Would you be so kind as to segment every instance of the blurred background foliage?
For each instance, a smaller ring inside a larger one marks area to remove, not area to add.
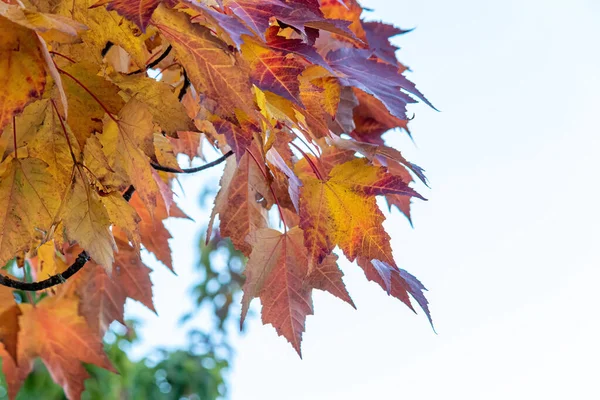
[[[200,312],[209,312],[213,321],[208,327],[193,327],[189,333],[188,348],[172,350],[158,349],[140,360],[134,361],[129,358],[128,351],[139,341],[135,330],[140,324],[136,321],[127,321],[126,327],[114,322],[105,337],[105,350],[120,375],[109,372],[93,365],[85,365],[91,377],[86,382],[82,400],[212,400],[225,398],[227,391],[226,376],[233,354],[228,338],[230,328],[239,326],[239,313],[231,312],[231,305],[239,303],[243,281],[242,271],[245,263],[244,256],[234,249],[229,239],[224,239],[217,232],[207,244],[203,236],[200,240],[200,259],[198,263],[198,281],[193,285],[192,294],[195,300],[195,308],[182,317],[180,324],[188,322]],[[16,400],[38,399],[40,393],[44,393],[44,400],[59,400],[66,399],[61,388],[53,382],[43,363],[38,359],[35,364],[34,371],[27,379]],[[4,377],[0,372],[0,399],[8,399]],[[17,293],[18,297],[27,301],[23,293]]]

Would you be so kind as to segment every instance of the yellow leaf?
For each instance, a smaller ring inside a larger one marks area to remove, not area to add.
[[[63,221],[69,240],[77,241],[83,249],[85,249],[94,260],[105,268],[110,272],[114,258],[113,252],[117,249],[110,228],[110,220],[107,212],[98,195],[90,185],[85,176],[77,175],[63,213]]]
[[[114,11],[108,11],[103,7],[89,8],[95,4],[97,0],[59,0],[57,9],[51,11],[60,15],[71,18],[87,26],[89,30],[80,34],[84,44],[78,44],[65,46],[64,52],[78,60],[86,60],[102,64],[102,51],[109,42],[119,45],[126,50],[138,67],[144,68],[146,61],[150,56],[144,44],[144,40],[151,35],[150,29],[146,34],[142,35],[133,23],[121,17]]]
[[[171,86],[162,82],[140,75],[129,76],[120,74],[115,74],[111,77],[114,83],[121,88],[123,97],[128,101],[132,96],[144,103],[152,115],[154,120],[167,135],[172,136],[178,131],[194,130],[194,126],[185,109],[173,92]]]
[[[47,165],[39,159],[29,158],[21,160],[11,158],[2,163],[0,168],[5,170],[0,176],[0,265],[4,265],[20,251],[28,251],[34,237],[49,230],[59,206],[60,200],[59,195],[55,188],[52,176],[47,169]]]
[[[139,250],[140,246],[140,232],[138,224],[140,223],[141,219],[134,208],[124,199],[120,192],[112,192],[100,198],[105,207],[108,214],[109,218],[113,225],[119,227],[126,235],[129,240],[133,244],[135,249]]]
[[[13,117],[21,113],[26,105],[36,99],[41,97],[46,85],[46,78],[45,61],[39,47],[40,42],[33,31],[16,24],[5,18],[0,16],[0,63],[0,113],[0,130],[3,130]]]
[[[298,171],[302,180],[300,210],[300,227],[305,231],[305,242],[312,265],[319,263],[338,245],[351,262],[359,255],[367,259],[378,259],[395,265],[392,255],[389,236],[383,228],[382,224],[385,218],[376,203],[376,195],[392,194],[417,195],[400,177],[387,173],[385,168],[368,165],[368,159],[358,158],[333,167],[327,179],[317,179],[313,172]]]
[[[86,141],[92,133],[100,131],[102,127],[102,119],[106,112],[93,97],[75,81],[68,76],[64,76],[63,81],[66,94],[69,105],[69,113],[67,121],[76,136],[81,147],[84,147]],[[78,63],[68,65],[62,69],[73,76],[95,95],[110,112],[116,115],[121,109],[125,103],[118,94],[119,88],[109,81],[98,75],[99,70],[99,66],[90,62],[83,61]]]
[[[74,20],[63,16],[46,13],[42,13],[17,6],[0,2],[0,15],[24,27],[38,32],[48,41],[55,41],[67,43],[76,41],[79,34],[88,29],[85,25]]]
[[[154,152],[153,142],[153,129],[152,116],[143,103],[132,97],[121,111],[117,122],[106,117],[103,133],[100,137],[104,152],[113,170],[125,177],[135,186],[136,190],[149,210],[153,210],[156,206],[156,195],[161,192],[155,177],[156,172],[150,167],[148,155]]]

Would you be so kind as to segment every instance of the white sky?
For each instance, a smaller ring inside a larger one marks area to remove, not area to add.
[[[314,297],[315,315],[308,318],[301,360],[271,326],[262,326],[257,317],[248,324],[248,334],[235,340],[237,352],[230,378],[230,400],[365,399],[600,399],[600,219],[598,182],[600,141],[600,2],[596,0],[433,1],[365,0],[362,5],[375,10],[369,17],[416,30],[395,40],[402,48],[398,56],[414,70],[410,77],[442,113],[418,105],[411,110],[417,115],[411,126],[416,146],[400,133],[387,134],[409,159],[425,168],[433,189],[418,188],[431,200],[414,205],[414,230],[396,210],[386,220],[398,264],[421,279],[426,286],[438,335],[433,333],[423,313],[416,316],[396,299],[387,296],[376,284],[367,282],[360,268],[342,262],[348,288],[359,310],[321,292]],[[155,299],[160,318],[131,303],[129,315],[145,319],[144,345],[137,349],[137,355],[156,345],[175,347],[186,343],[184,330],[177,328],[177,318],[192,304],[185,289],[193,281],[199,227],[206,224],[207,212],[198,207],[198,181],[216,186],[216,175],[184,178],[185,193],[180,204],[196,220],[170,222],[175,250],[174,262],[178,277],[154,263]]]

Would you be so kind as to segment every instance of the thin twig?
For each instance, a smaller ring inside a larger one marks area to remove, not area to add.
[[[12,117],[13,133],[13,143],[15,156],[15,159],[18,159],[17,150],[17,139],[16,124],[16,120],[15,116]]]
[[[73,59],[63,54],[59,53],[55,51],[49,51],[50,54],[56,55],[65,59],[71,62],[71,63],[75,63],[77,62]]]
[[[230,150],[221,157],[213,161],[208,163],[201,166],[191,168],[181,169],[177,169],[165,166],[160,165],[151,161],[150,163],[153,168],[160,171],[174,173],[186,173],[186,174],[198,172],[212,167],[217,165],[225,161],[229,157],[234,154],[233,151]]]
[[[132,75],[147,71],[147,70],[152,68],[155,66],[167,57],[172,49],[172,45],[169,45],[161,55],[157,58],[151,62],[147,64],[144,70],[139,69],[128,73],[125,75]]]

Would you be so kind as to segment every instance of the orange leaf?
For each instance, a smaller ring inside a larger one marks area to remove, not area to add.
[[[28,304],[21,304],[22,315],[19,319],[21,326],[19,337],[20,344],[23,348],[23,357],[28,358],[41,357],[54,381],[63,387],[68,398],[72,400],[79,399],[84,389],[84,382],[89,376],[81,362],[91,363],[116,373],[107,357],[104,353],[101,338],[94,333],[83,318],[78,313],[78,302],[76,298],[46,298],[34,307]]]
[[[283,234],[275,230],[267,228],[258,230],[249,235],[248,240],[252,249],[245,272],[246,278],[242,303],[242,323],[246,315],[251,300],[255,297],[260,297],[262,305],[262,321],[266,324],[272,324],[279,335],[283,335],[301,356],[300,344],[305,327],[306,316],[313,314],[311,294],[311,288],[302,283],[308,272],[308,262],[306,250],[303,243],[302,231],[296,227]]]
[[[161,6],[153,16],[153,22],[175,49],[191,81],[198,90],[202,90],[211,99],[217,102],[218,116],[233,116],[237,108],[251,115],[255,110],[253,98],[250,89],[250,81],[246,68],[238,62],[228,50],[226,44],[215,37],[208,29],[198,25],[192,25],[184,15]]]
[[[344,301],[348,303],[353,307],[356,308],[342,280],[343,274],[336,263],[338,258],[336,254],[331,254],[326,256],[322,263],[316,266],[309,274],[307,278],[307,283],[310,287],[328,292]]]
[[[236,170],[235,162],[228,159],[221,182],[221,188],[216,198],[209,225],[212,226],[215,216],[220,213],[220,229],[223,236],[230,237],[235,247],[246,255],[250,254],[251,248],[246,241],[248,234],[267,226],[266,213],[267,209],[263,204],[269,207],[273,200],[264,178],[254,161],[247,152],[242,158]],[[207,237],[211,236],[209,231]]]

